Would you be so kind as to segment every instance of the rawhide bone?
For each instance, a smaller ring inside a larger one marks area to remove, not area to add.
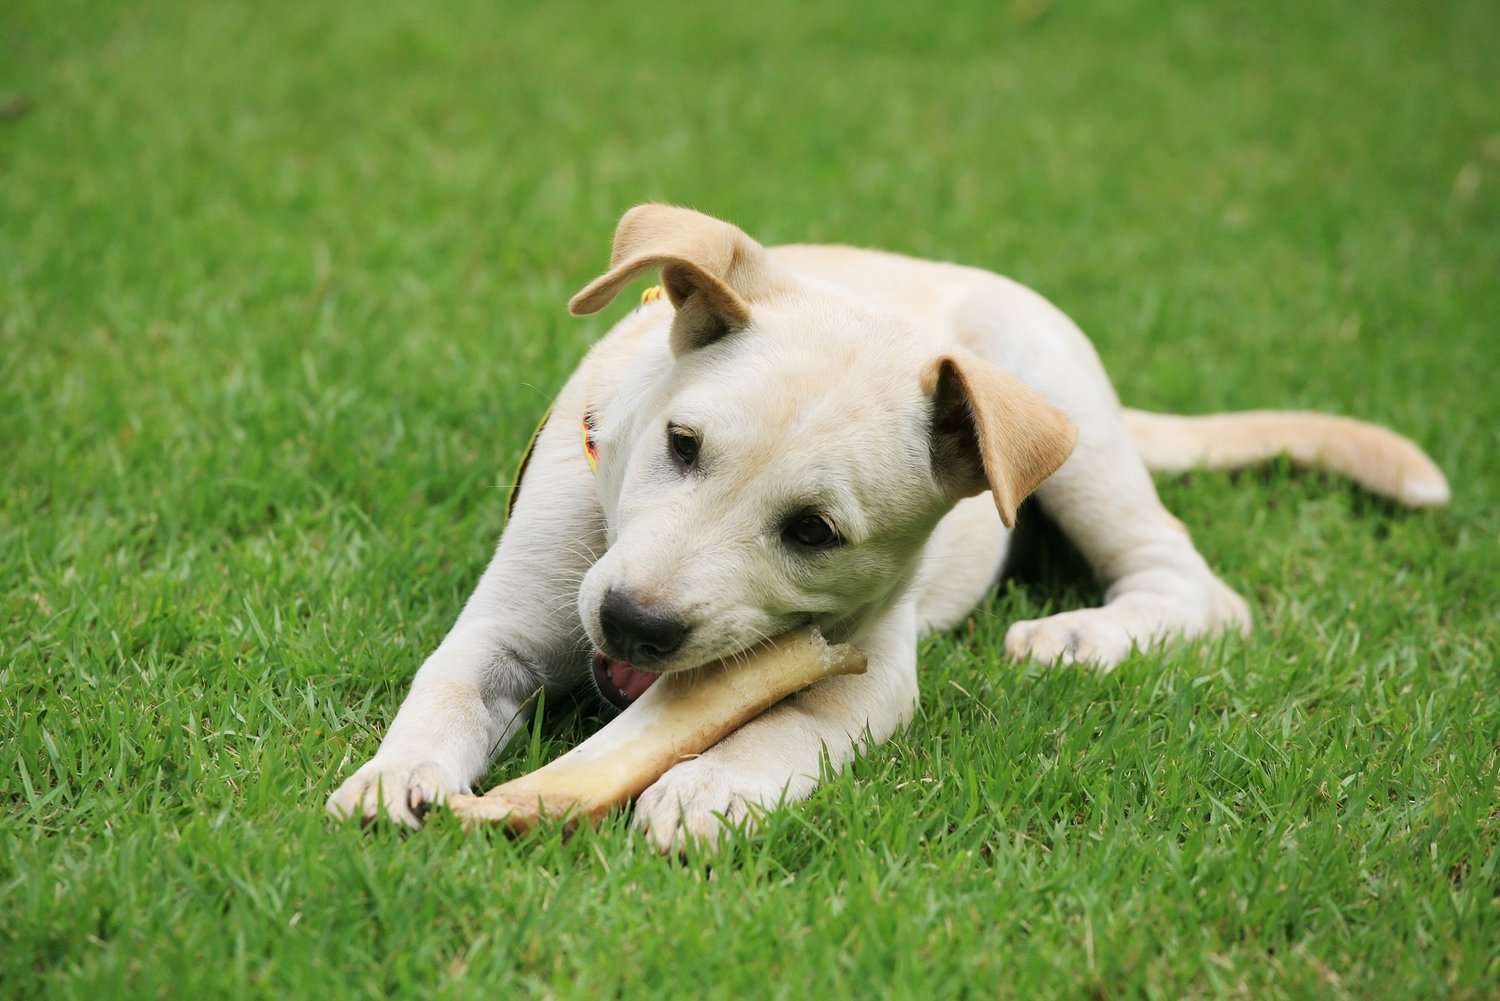
[[[733,731],[783,699],[826,677],[864,672],[867,658],[848,644],[829,645],[815,627],[805,627],[776,638],[747,653],[688,672],[662,676],[619,715],[582,743],[538,770],[496,787],[482,796],[457,794],[447,797],[447,807],[470,827],[482,823],[500,823],[515,831],[525,831],[544,818],[597,821],[613,808],[628,803],[677,763],[704,752]]]

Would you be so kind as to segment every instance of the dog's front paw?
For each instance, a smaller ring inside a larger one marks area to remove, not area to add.
[[[423,815],[431,808],[440,805],[449,794],[468,791],[467,787],[457,781],[445,767],[438,762],[385,759],[377,756],[350,776],[328,799],[326,805],[328,812],[342,819],[356,816],[367,822],[375,819],[383,809],[391,820],[411,828],[420,828]]]
[[[645,834],[658,849],[665,853],[681,852],[690,841],[711,851],[717,847],[721,836],[728,827],[754,826],[763,812],[776,807],[784,797],[787,784],[749,770],[717,763],[708,755],[677,764],[642,793],[636,804],[631,826]]]
[[[1135,641],[1130,629],[1113,615],[1108,607],[1072,611],[1037,620],[1017,621],[1007,631],[1005,645],[1007,656],[1017,660],[1032,659],[1042,663],[1085,663],[1106,668],[1115,666],[1129,654]]]

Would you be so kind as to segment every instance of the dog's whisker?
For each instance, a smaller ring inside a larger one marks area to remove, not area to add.
[[[547,611],[548,615],[556,615],[576,605],[576,599],[572,598],[564,598],[554,603]]]
[[[565,542],[565,546],[572,555],[587,559],[589,563],[597,562],[600,554],[583,539],[573,538]]]

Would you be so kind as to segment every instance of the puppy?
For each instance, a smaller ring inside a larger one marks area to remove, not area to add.
[[[712,845],[724,824],[753,820],[757,810],[812,793],[825,755],[835,770],[909,721],[918,701],[917,637],[961,622],[991,586],[1004,559],[1018,507],[1032,493],[1105,583],[1104,605],[1011,624],[1004,643],[1008,657],[1111,667],[1135,649],[1250,627],[1246,603],[1210,570],[1182,525],[1160,503],[1148,471],[1244,465],[1278,454],[1337,472],[1407,506],[1441,505],[1450,495],[1443,474],[1416,445],[1388,430],[1335,416],[1266,412],[1187,418],[1123,410],[1088,339],[1041,295],[984,270],[838,246],[763,247],[733,225],[681,208],[648,203],[625,214],[616,231],[609,270],[573,297],[573,314],[599,312],[631,281],[658,270],[663,292],[612,327],[568,380],[530,450],[497,551],[451,631],[423,665],[376,755],[329,797],[330,811],[417,826],[424,811],[482,776],[494,755],[524,727],[533,695],[593,685],[610,704],[625,706],[660,674],[690,669],[807,622],[866,651],[867,673],[827,680],[765,713],[699,757],[676,765],[638,799],[632,823],[666,851],[693,837]]]

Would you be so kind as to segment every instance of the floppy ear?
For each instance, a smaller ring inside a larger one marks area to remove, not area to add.
[[[616,228],[609,270],[575,295],[568,305],[575,316],[595,313],[609,305],[622,287],[647,269],[660,269],[662,284],[676,311],[671,340],[674,353],[680,354],[709,343],[750,323],[750,302],[769,293],[774,284],[764,248],[733,225],[692,210],[661,204],[642,204],[627,211]]]
[[[1013,527],[1018,505],[1066,460],[1076,444],[1077,430],[1066,415],[1020,381],[986,360],[967,352],[955,352],[932,361],[922,373],[922,387],[933,403],[931,434],[933,468],[938,481],[954,500],[990,490],[1005,527]]]

